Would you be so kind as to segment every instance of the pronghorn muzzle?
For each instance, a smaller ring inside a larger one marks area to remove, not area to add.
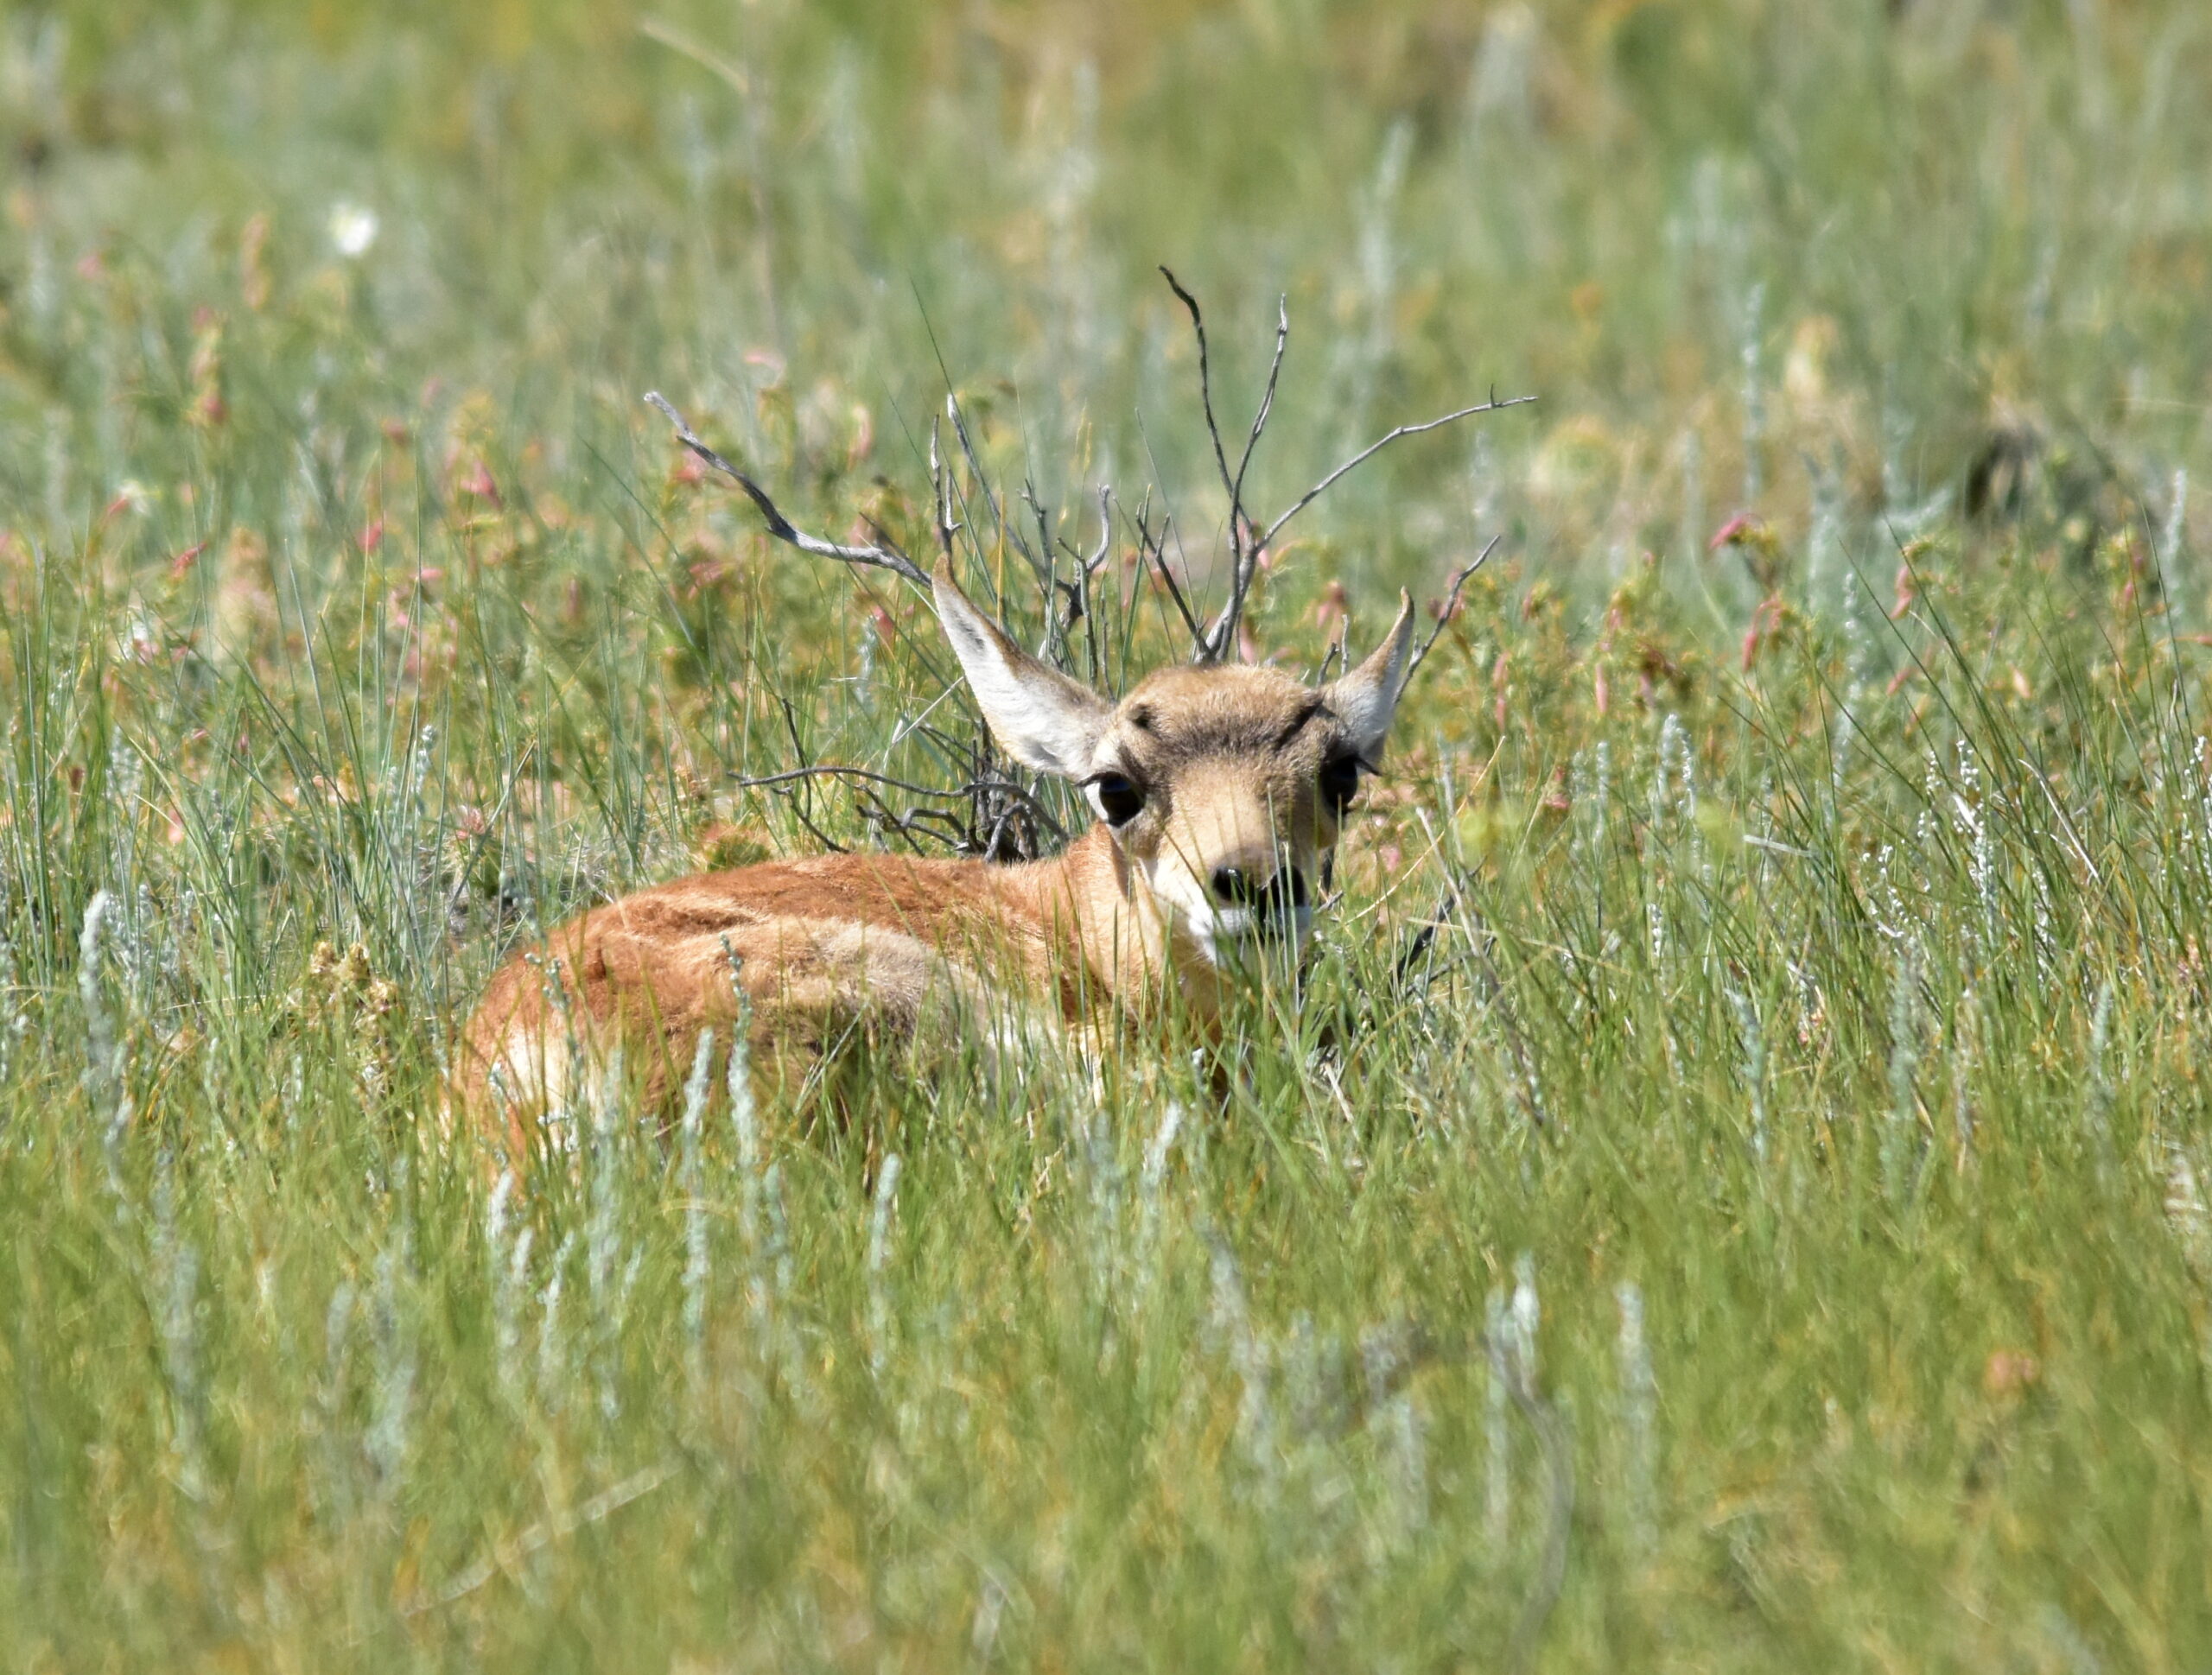
[[[1245,867],[1223,866],[1214,870],[1210,882],[1212,897],[1224,909],[1242,910],[1248,917],[1249,934],[1266,939],[1298,932],[1311,898],[1303,869],[1286,863],[1267,876]]]

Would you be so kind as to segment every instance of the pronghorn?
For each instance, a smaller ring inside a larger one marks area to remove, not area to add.
[[[1141,1034],[1179,1009],[1202,1030],[1217,1031],[1225,987],[1258,951],[1294,958],[1311,932],[1315,900],[1362,774],[1374,772],[1413,659],[1410,596],[1379,649],[1329,683],[1312,688],[1276,669],[1216,662],[1157,669],[1116,703],[1025,652],[968,599],[942,562],[931,579],[936,612],[992,733],[1013,759],[1081,785],[1096,821],[1055,858],[1020,864],[843,854],[775,861],[682,879],[588,910],[499,970],[463,1034],[456,1092],[512,1157],[528,1152],[535,1117],[568,1095],[575,1049],[644,1050],[655,1081],[689,1061],[696,1037],[749,1011],[756,1066],[814,1051],[856,1027],[880,1038],[908,1038],[982,1017],[1039,1018],[1094,1043]]]

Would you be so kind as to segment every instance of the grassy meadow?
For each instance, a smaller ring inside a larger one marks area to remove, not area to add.
[[[0,1665],[18,1670],[2196,1670],[2212,1655],[2212,24],[2183,0],[966,3],[61,0],[0,13]],[[1289,351],[1245,499],[1271,514],[1382,432],[1487,397],[1537,401],[1396,443],[1304,512],[1259,578],[1243,653],[1307,671],[1498,542],[1438,637],[1349,837],[1311,970],[1239,1003],[1225,1104],[1184,1051],[855,1075],[849,1125],[723,1096],[712,1063],[671,1134],[611,1082],[574,1114],[578,1162],[517,1191],[440,1137],[442,1070],[474,994],[505,954],[580,906],[711,863],[975,839],[967,803],[848,780],[745,784],[812,762],[957,792],[979,764],[977,726],[918,593],[781,548],[640,399],[658,389],[810,529],[931,549],[929,437],[953,399],[965,574],[1034,644],[1045,620],[1024,553],[1107,551],[1073,666],[1109,688],[1188,644],[1137,518],[1201,605],[1219,604],[1228,536],[1190,332],[1160,263],[1204,301],[1222,427],[1242,438],[1286,307]]]

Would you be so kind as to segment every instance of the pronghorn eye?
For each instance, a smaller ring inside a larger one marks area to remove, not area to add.
[[[1135,819],[1145,806],[1146,796],[1141,788],[1126,776],[1109,771],[1094,776],[1085,784],[1096,809],[1109,825],[1119,828]]]
[[[1320,769],[1319,781],[1319,794],[1334,815],[1341,817],[1356,796],[1358,789],[1359,759],[1356,755],[1344,755],[1328,759]]]

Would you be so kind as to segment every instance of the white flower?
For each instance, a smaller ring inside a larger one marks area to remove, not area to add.
[[[351,260],[361,257],[374,244],[379,231],[378,219],[374,211],[356,204],[342,201],[334,206],[327,223],[330,239],[340,256]]]

